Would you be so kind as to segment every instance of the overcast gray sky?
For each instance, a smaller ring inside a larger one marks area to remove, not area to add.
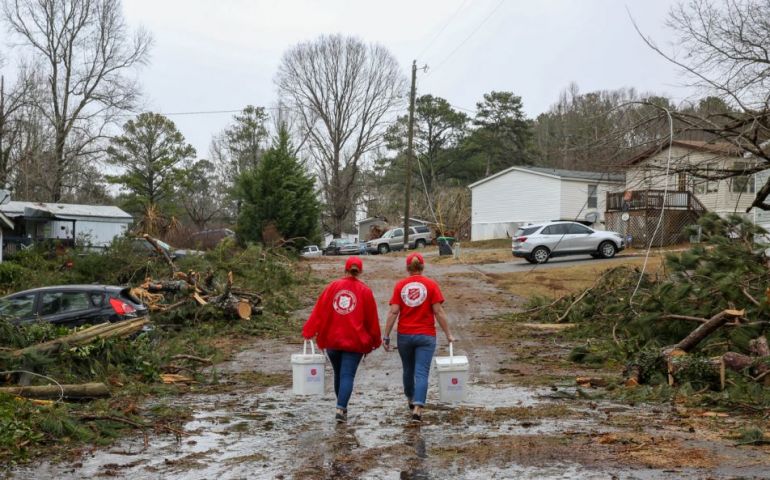
[[[521,96],[530,118],[546,110],[571,81],[577,82],[582,91],[628,87],[665,94],[681,99],[687,92],[678,86],[684,81],[676,69],[646,47],[631,25],[627,8],[644,32],[664,45],[672,39],[664,24],[672,0],[641,0],[624,2],[616,0],[393,0],[386,2],[342,0],[329,1],[295,0],[124,0],[125,15],[132,26],[142,25],[153,33],[155,41],[150,63],[140,75],[148,108],[163,113],[239,109],[247,105],[274,106],[277,98],[273,79],[283,52],[292,45],[328,33],[340,33],[383,44],[398,58],[406,77],[412,58],[431,67],[427,74],[418,74],[418,94],[430,93],[446,98],[454,105],[472,110],[483,94],[492,90],[510,90]],[[228,125],[232,114],[175,116],[171,117],[202,158],[207,156],[211,136]]]

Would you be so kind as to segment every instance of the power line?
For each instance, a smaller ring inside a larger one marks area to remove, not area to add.
[[[442,60],[436,65],[431,72],[437,70],[462,47],[494,14],[501,7],[505,0],[500,0],[490,13],[474,28],[469,35]]]
[[[447,19],[441,28],[433,38],[429,42],[426,46],[416,57],[420,60],[425,53],[433,44],[457,15],[467,2],[467,0],[463,0],[462,2],[455,12],[449,17]]]

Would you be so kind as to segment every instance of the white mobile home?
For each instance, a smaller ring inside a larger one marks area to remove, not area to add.
[[[625,180],[623,174],[577,171],[532,167],[517,167],[509,168],[470,185],[472,201],[471,236],[472,241],[510,237],[521,224],[562,219],[586,219],[594,215],[598,222],[604,222],[606,192],[622,191]]]
[[[0,211],[13,220],[15,225],[13,236],[21,243],[49,240],[59,240],[66,244],[102,247],[109,245],[115,237],[124,234],[133,220],[132,216],[118,207],[51,203],[10,201],[0,206]]]

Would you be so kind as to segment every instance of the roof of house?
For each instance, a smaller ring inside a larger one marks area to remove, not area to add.
[[[670,142],[672,147],[679,147],[702,152],[707,152],[726,156],[739,157],[743,154],[742,150],[732,144],[725,142],[714,142],[687,140],[674,140]],[[655,145],[636,155],[626,162],[627,165],[634,165],[648,158],[669,148],[669,143],[666,141]]]
[[[134,218],[131,215],[119,208],[114,206],[101,206],[70,204],[50,203],[16,201],[12,201],[0,206],[0,211],[9,217],[36,216],[48,216],[61,219],[74,219],[82,217],[118,219],[130,221]]]
[[[376,221],[387,222],[387,218],[383,216],[377,216],[373,217],[368,217],[357,221],[356,224],[360,224],[374,222]]]
[[[600,172],[580,171],[527,166],[514,166],[470,184],[468,188],[473,188],[501,176],[513,171],[517,171],[555,178],[562,180],[571,180],[588,181],[600,183],[625,183],[625,174],[621,173]]]

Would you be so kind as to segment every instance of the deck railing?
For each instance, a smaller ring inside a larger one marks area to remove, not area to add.
[[[686,210],[703,213],[707,210],[704,206],[691,192],[685,191],[643,190],[614,193],[607,192],[606,212],[621,211],[656,210],[663,208],[669,210]]]

